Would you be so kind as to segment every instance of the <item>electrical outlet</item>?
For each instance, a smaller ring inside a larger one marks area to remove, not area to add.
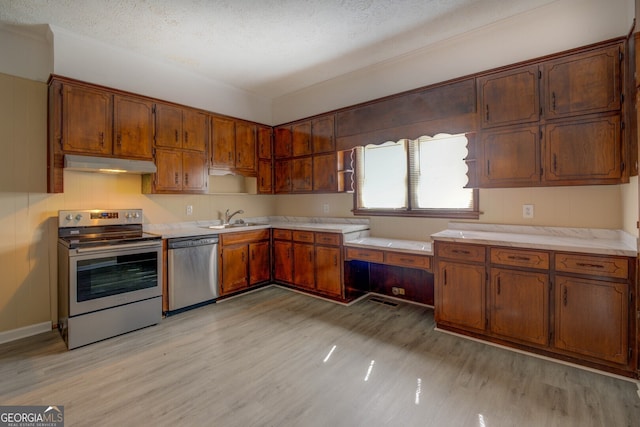
[[[191,215],[193,214],[193,206],[191,205],[187,205],[186,208],[186,215],[190,216]]]
[[[525,204],[524,203],[522,212],[523,218],[527,219],[531,219],[534,218],[534,205],[530,204]]]
[[[328,203],[324,203],[322,206],[323,213],[329,213],[330,209],[330,208]]]
[[[404,288],[396,287],[392,287],[392,294],[395,295],[405,295],[405,290]]]

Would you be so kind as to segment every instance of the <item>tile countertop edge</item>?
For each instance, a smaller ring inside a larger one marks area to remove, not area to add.
[[[451,242],[500,246],[528,249],[535,249],[604,255],[637,257],[636,239],[631,235],[621,230],[611,230],[547,227],[509,226],[486,224],[472,224],[472,227],[465,227],[466,224],[456,223],[450,225],[449,229],[430,235],[434,241],[447,241]]]

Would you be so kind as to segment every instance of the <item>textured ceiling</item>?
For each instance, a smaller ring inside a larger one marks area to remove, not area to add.
[[[125,49],[173,63],[215,80],[270,98],[274,98],[346,73],[387,60],[549,3],[554,0],[0,0],[0,22],[11,24],[48,24]]]

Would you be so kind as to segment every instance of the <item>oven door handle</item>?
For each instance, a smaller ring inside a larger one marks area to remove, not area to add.
[[[150,248],[154,247],[161,248],[161,242],[157,241],[147,242],[126,244],[110,245],[100,246],[88,248],[78,248],[74,251],[79,254],[82,253],[86,253],[104,251],[110,251],[126,249]]]

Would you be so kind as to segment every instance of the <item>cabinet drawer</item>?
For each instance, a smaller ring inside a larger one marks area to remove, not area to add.
[[[446,243],[436,242],[435,248],[437,256],[443,258],[448,258],[456,260],[475,262],[485,262],[485,246],[452,243]]]
[[[490,253],[491,263],[504,265],[542,269],[549,269],[549,253],[545,252],[513,249],[507,248],[491,248]]]
[[[243,243],[247,243],[252,241],[267,240],[269,239],[269,229],[263,229],[259,230],[233,233],[221,233],[220,236],[222,246],[227,245]]]
[[[317,244],[329,245],[340,246],[340,234],[336,233],[315,233],[315,240]]]
[[[592,256],[588,255],[572,254],[556,253],[555,266],[556,271],[591,275],[594,276],[603,276],[624,279],[628,279],[629,269],[629,264],[628,259],[619,257]]]
[[[387,264],[402,266],[425,269],[429,269],[431,264],[430,259],[428,256],[417,255],[397,252],[392,252],[384,251],[384,263]]]
[[[291,230],[277,229],[273,229],[273,237],[274,239],[285,240],[291,240],[292,238],[292,232]]]
[[[360,260],[378,263],[383,263],[384,259],[384,252],[372,250],[360,248],[346,248],[346,260]]]
[[[293,240],[298,242],[313,243],[314,241],[314,232],[310,231],[293,231],[292,236],[293,234]]]

